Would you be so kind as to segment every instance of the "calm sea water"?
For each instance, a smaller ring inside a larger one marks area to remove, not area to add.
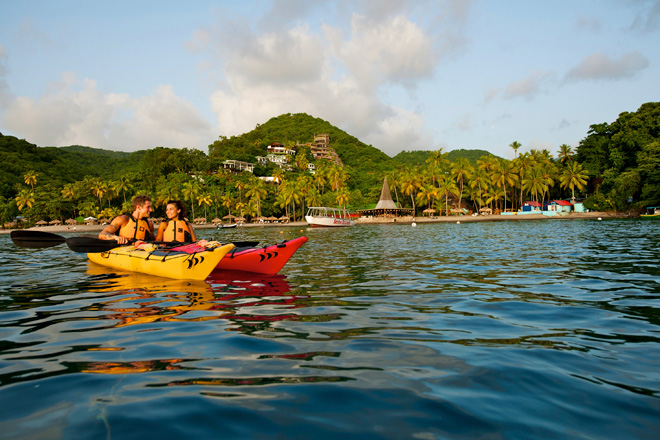
[[[258,276],[241,273],[216,273],[204,282],[185,282],[113,271],[93,265],[64,246],[39,251],[16,248],[5,234],[0,241],[0,439],[298,438],[421,439],[501,438],[512,439],[657,439],[660,425],[660,222],[633,220],[548,220],[492,223],[360,226],[338,230],[286,228],[200,231],[202,238],[261,241],[264,245],[306,234],[309,239],[278,276]]]

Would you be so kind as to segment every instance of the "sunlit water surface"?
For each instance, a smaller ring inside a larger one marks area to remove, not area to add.
[[[0,439],[64,438],[68,439],[289,438],[420,438],[514,438],[657,439],[660,431],[660,255],[659,222],[635,220],[548,220],[493,223],[361,226],[336,230],[297,228],[202,230],[201,237],[228,240],[259,240],[265,245],[306,234],[310,239],[276,277],[217,272],[204,282],[186,282],[118,272],[93,265],[64,246],[41,250],[18,249],[5,234],[0,241]]]

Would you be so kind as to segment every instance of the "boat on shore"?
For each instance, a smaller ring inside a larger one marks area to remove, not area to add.
[[[310,227],[345,227],[354,226],[355,222],[351,213],[343,209],[324,207],[309,207],[305,219]]]
[[[236,223],[232,223],[234,224],[221,224],[217,225],[216,229],[219,229],[235,228],[239,225]]]
[[[645,214],[641,214],[640,218],[649,219],[660,219],[660,207],[647,207],[647,213]]]

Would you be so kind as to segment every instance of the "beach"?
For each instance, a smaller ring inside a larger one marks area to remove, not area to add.
[[[536,220],[559,220],[621,218],[621,214],[605,212],[586,212],[584,213],[563,213],[554,215],[536,214],[496,215],[461,216],[411,217],[361,217],[355,220],[357,225],[372,224],[400,224],[407,225],[424,223],[459,222],[490,222]],[[73,226],[59,225],[26,228],[30,230],[37,230],[54,233],[98,233],[107,225],[79,225]],[[248,223],[240,224],[238,228],[307,227],[305,220],[285,223]],[[194,229],[215,229],[216,225],[210,224],[193,225]],[[9,234],[11,229],[0,229],[0,234]]]

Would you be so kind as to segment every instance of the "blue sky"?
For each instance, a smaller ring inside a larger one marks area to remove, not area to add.
[[[483,149],[505,158],[513,158],[512,141],[521,142],[521,151],[546,148],[555,154],[562,143],[576,147],[593,123],[613,122],[621,112],[637,110],[644,102],[660,101],[660,0],[537,0],[409,1],[401,0],[345,1],[302,0],[244,1],[77,1],[0,0],[0,132],[43,146],[81,145],[123,151],[165,147],[206,149],[219,136],[240,135],[280,114],[303,112],[325,120],[392,156],[403,150]]]

